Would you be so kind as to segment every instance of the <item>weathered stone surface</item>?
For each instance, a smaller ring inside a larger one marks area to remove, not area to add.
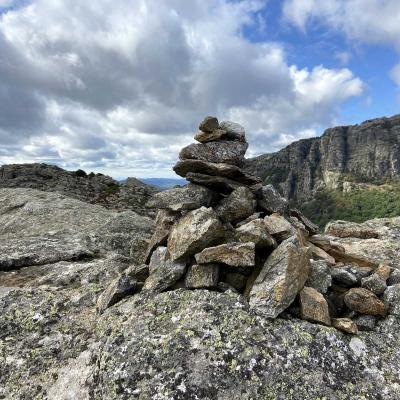
[[[273,236],[279,241],[287,240],[290,236],[293,236],[296,232],[290,223],[282,216],[278,214],[273,214],[264,218],[264,219],[268,232]]]
[[[319,227],[302,214],[299,210],[295,209],[291,209],[290,211],[290,215],[296,218],[303,224],[310,235],[315,235],[319,231]]]
[[[345,268],[337,267],[332,267],[331,270],[331,275],[334,283],[338,284],[342,286],[347,287],[355,286],[357,283],[357,277],[355,276]]]
[[[386,283],[377,272],[365,278],[362,278],[361,282],[361,286],[366,289],[379,296],[380,295],[385,291],[387,287]]]
[[[354,321],[360,331],[372,331],[375,329],[377,322],[377,317],[369,315],[360,315],[354,319]]]
[[[384,303],[374,294],[368,290],[363,288],[352,288],[345,294],[344,300],[347,306],[352,310],[357,312],[361,314],[373,315],[377,315],[384,316],[386,313],[386,309]]]
[[[202,207],[190,212],[176,223],[170,233],[168,240],[168,249],[172,260],[176,260],[180,258],[191,256],[216,242],[224,236],[224,230],[222,224],[213,210],[214,209]]]
[[[237,243],[233,242],[213,247],[206,248],[201,252],[195,255],[196,262],[200,264],[215,263],[221,263],[235,267],[251,267],[255,265],[255,247],[254,243]]]
[[[252,185],[259,184],[261,180],[248,174],[238,167],[234,165],[219,163],[214,163],[198,160],[193,160],[189,159],[189,160],[178,161],[173,169],[179,176],[186,177],[188,173],[196,173],[227,178],[245,185]],[[159,194],[155,196],[161,196]]]
[[[146,280],[143,289],[144,291],[161,292],[172,286],[174,284],[183,276],[186,270],[186,263],[184,262],[175,261],[171,260],[167,247],[159,247],[154,251],[149,264],[149,276]]]
[[[252,192],[246,187],[239,187],[233,191],[230,195],[225,198],[219,203],[215,209],[216,213],[223,221],[228,222],[233,222],[245,219],[252,214],[255,210],[256,205],[256,201],[254,196]]]
[[[332,322],[332,326],[341,331],[352,334],[357,334],[358,330],[357,326],[355,322],[348,318],[334,318],[330,321]]]
[[[258,205],[263,209],[269,213],[277,213],[283,215],[288,215],[289,211],[289,204],[287,200],[281,196],[277,190],[271,185],[267,185],[262,187],[260,197],[258,200]]]
[[[236,228],[238,228],[256,219],[262,219],[264,213],[260,212],[256,212],[258,213],[254,213],[247,218],[240,222],[236,224]]]
[[[192,144],[182,149],[179,156],[181,160],[191,159],[200,160],[213,163],[223,163],[237,165],[239,166],[243,164],[244,160],[244,156],[248,148],[248,144],[243,142],[229,141],[220,141],[216,142],[212,142],[201,144]]]
[[[144,259],[144,263],[149,263],[151,256],[153,252],[157,247],[166,245],[168,236],[173,225],[177,220],[179,216],[176,212],[174,212],[167,210],[159,210],[156,217],[155,224],[155,229],[153,234],[150,240]]]
[[[200,123],[199,128],[200,130],[204,132],[212,132],[217,129],[218,129],[219,125],[218,119],[216,117],[210,116],[208,116],[204,118],[204,120]]]
[[[316,261],[312,260],[311,263],[309,276],[306,283],[306,286],[316,289],[319,292],[324,294],[327,293],[328,289],[332,284],[331,269],[329,265],[324,261]]]
[[[390,286],[397,284],[400,284],[400,270],[394,270],[390,275],[390,276],[387,282],[387,285]]]
[[[192,210],[199,208],[203,206],[208,207],[212,199],[212,192],[207,188],[194,184],[190,184],[184,187],[169,189],[156,194],[147,202],[146,206],[150,208],[168,209],[173,211]]]
[[[103,313],[106,309],[112,306],[121,300],[125,297],[134,293],[138,288],[137,282],[134,280],[123,274],[110,283],[106,289],[99,297],[97,301],[96,308],[99,314]]]
[[[269,233],[267,229],[263,219],[255,219],[242,226],[236,229],[236,235],[237,240],[243,243],[246,242],[253,242],[257,248],[276,247],[277,245],[276,241]]]
[[[196,264],[189,267],[188,271],[185,278],[185,286],[188,288],[213,288],[217,287],[219,278],[219,265],[215,264],[199,265]]]
[[[376,275],[377,274],[385,283],[389,277],[391,273],[391,269],[389,266],[382,264],[378,266],[378,267],[375,271]]]
[[[336,237],[320,234],[316,234],[309,237],[308,240],[315,245],[326,251],[331,250],[336,250],[341,252],[345,252],[345,248],[339,244],[335,242]]]
[[[302,319],[320,323],[330,326],[331,324],[331,318],[330,320],[328,305],[323,295],[313,288],[308,287],[304,287],[300,292],[300,311]]]
[[[98,376],[94,389],[99,398],[121,399],[132,397],[132,392],[139,389],[142,399],[158,398],[162,392],[172,399],[188,398],[217,399],[289,399],[293,400],[318,399],[358,399],[361,392],[372,399],[378,399],[384,392],[386,398],[396,400],[398,392],[398,376],[393,371],[399,371],[400,361],[397,356],[400,334],[397,330],[398,322],[386,323],[379,333],[367,334],[353,339],[334,329],[300,320],[270,320],[258,314],[250,312],[240,296],[229,291],[224,293],[200,290],[190,291],[185,290],[162,293],[149,301],[136,296],[117,306],[118,314],[105,313],[100,323],[99,334],[104,336],[98,360]],[[158,371],[155,373],[141,375],[141,371]],[[282,358],[290,361],[283,369]],[[114,327],[111,333],[106,334],[108,326]],[[118,394],[114,392],[118,381]],[[388,330],[393,336],[388,340]]]
[[[379,234],[371,227],[366,224],[359,224],[346,221],[333,221],[328,223],[325,229],[326,234],[338,237],[344,238],[351,237],[363,239],[378,238]]]
[[[394,315],[398,317],[400,316],[400,284],[396,284],[391,286],[390,286],[385,290],[383,298],[385,305],[388,307],[390,314]]]
[[[358,284],[360,285],[363,278],[365,278],[372,274],[374,270],[373,268],[369,267],[362,267],[355,264],[351,265],[345,265],[341,267],[342,269],[347,271],[353,275],[356,279]]]
[[[234,190],[238,188],[243,186],[243,184],[225,177],[214,176],[203,174],[197,173],[193,173],[189,172],[191,173],[187,173],[186,178],[189,181],[196,184],[204,186],[218,193],[226,194],[230,194]]]
[[[134,280],[138,282],[143,282],[148,278],[149,274],[149,266],[145,264],[140,264],[142,265],[133,265],[127,268],[124,272],[125,275]]]
[[[310,254],[308,249],[300,246],[296,240],[292,239],[288,239],[280,244],[272,253],[267,260],[255,281],[250,293],[250,297],[249,302],[251,307],[255,308],[265,316],[275,318],[293,302],[297,294],[303,287],[308,277],[310,266]]]
[[[232,140],[237,140],[243,142],[247,141],[246,140],[245,135],[245,128],[239,124],[234,122],[228,121],[224,121],[220,123],[219,127],[224,130],[227,134],[228,138]]]
[[[34,265],[38,265],[91,258],[101,252],[116,251],[126,256],[130,255],[130,247],[136,247],[132,255],[135,261],[143,256],[154,227],[154,223],[150,218],[140,216],[134,212],[128,211],[121,213],[115,213],[100,206],[88,204],[57,193],[43,192],[31,189],[22,189],[0,189],[0,270],[13,270]]]
[[[195,135],[194,139],[201,143],[205,143],[215,141],[223,140],[227,139],[227,135],[225,131],[221,129],[217,129],[211,132],[199,132],[199,133]]]

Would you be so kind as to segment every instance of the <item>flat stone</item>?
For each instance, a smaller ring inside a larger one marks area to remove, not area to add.
[[[153,252],[149,266],[149,276],[146,280],[143,289],[144,291],[161,292],[172,286],[181,278],[182,278],[186,270],[186,263],[171,260],[167,247],[159,247]]]
[[[369,315],[360,315],[354,319],[354,321],[360,331],[373,331],[377,323],[377,317]]]
[[[379,274],[375,273],[361,280],[361,287],[371,291],[373,293],[378,296],[385,292],[385,291],[387,287],[385,280],[383,280]]]
[[[125,297],[129,295],[134,294],[137,287],[137,282],[125,275],[121,275],[109,284],[109,286],[102,292],[97,301],[96,305],[96,309],[99,314],[101,314],[108,308],[112,306],[121,300]]]
[[[331,325],[331,320],[330,318],[328,305],[323,295],[313,288],[308,287],[304,287],[300,292],[300,310],[301,318],[309,321],[316,322],[329,326]]]
[[[211,132],[199,132],[199,133],[195,135],[194,139],[201,143],[205,143],[209,142],[222,140],[227,139],[227,135],[225,131],[221,129],[217,129]]]
[[[251,267],[255,265],[255,247],[254,243],[237,243],[235,242],[207,248],[195,255],[196,262],[200,264],[213,263],[221,263],[235,267]]]
[[[200,123],[199,128],[200,130],[204,132],[212,132],[217,129],[218,129],[219,125],[218,119],[216,117],[210,116],[208,116],[204,118],[204,120]]]
[[[350,237],[364,239],[374,238],[378,238],[379,236],[378,232],[374,229],[365,224],[361,224],[345,221],[333,221],[328,223],[325,229],[326,234],[342,238]]]
[[[178,219],[178,213],[167,210],[159,210],[156,217],[155,226],[155,230],[150,240],[146,253],[144,257],[144,263],[149,263],[152,254],[155,249],[160,246],[165,246],[167,243],[167,239],[170,231],[173,225]]]
[[[263,219],[255,219],[240,227],[236,229],[236,235],[237,240],[243,243],[246,242],[251,242],[255,244],[256,248],[277,247],[277,243],[275,239],[271,236],[267,229]]]
[[[361,314],[373,315],[377,315],[384,316],[386,312],[385,304],[374,294],[370,291],[366,289],[362,288],[353,288],[348,291],[344,297],[344,301],[348,308]]]
[[[244,185],[228,178],[197,173],[193,173],[189,172],[191,173],[187,173],[186,178],[189,181],[196,184],[204,186],[218,193],[226,194],[230,194],[234,190]]]
[[[237,140],[243,142],[247,141],[246,140],[245,135],[245,128],[241,125],[237,123],[229,121],[224,121],[220,123],[219,128],[225,131],[229,139],[233,140]]]
[[[394,284],[396,285],[389,286],[385,291],[383,296],[383,300],[386,306],[387,306],[390,313],[392,315],[400,316],[400,284]]]
[[[192,289],[199,288],[213,288],[217,287],[219,278],[219,265],[215,264],[199,265],[196,264],[189,267],[188,271],[185,278],[185,286]]]
[[[345,248],[339,244],[334,241],[335,238],[331,236],[320,234],[314,234],[316,235],[311,235],[308,240],[315,245],[319,247],[325,251],[332,250],[334,250],[345,253]]]
[[[189,257],[199,252],[205,248],[218,242],[224,235],[224,229],[221,222],[212,208],[202,207],[190,212],[175,224],[170,233],[168,240],[168,249],[171,256],[171,260],[176,260],[180,258]]]
[[[256,309],[265,316],[275,318],[283,311],[292,304],[298,293],[303,287],[308,277],[310,268],[310,253],[308,248],[299,245],[297,239],[291,238],[281,243],[272,253],[266,261],[249,292],[249,302],[251,307]]]
[[[321,260],[317,261],[311,260],[310,273],[305,286],[313,288],[319,292],[324,294],[327,293],[328,289],[332,284],[332,278],[330,273],[331,269],[329,265],[324,261]]]
[[[222,200],[215,208],[216,213],[223,221],[228,222],[233,222],[242,220],[254,213],[256,205],[256,201],[254,196],[252,192],[246,187],[239,187],[233,191],[230,195]]]
[[[179,156],[181,160],[191,159],[200,160],[213,163],[226,163],[241,166],[244,162],[244,156],[248,147],[247,143],[232,141],[219,141],[217,142],[210,142],[202,144],[192,144],[182,149]]]
[[[331,269],[331,274],[333,282],[337,284],[345,287],[349,287],[353,286],[357,284],[357,278],[350,272],[347,269],[338,267],[334,267],[332,268]]]
[[[390,286],[397,284],[400,284],[400,270],[394,270],[390,275],[390,276],[387,282],[387,285]]]
[[[299,210],[295,209],[291,209],[290,211],[290,215],[296,218],[303,224],[310,235],[314,235],[319,231],[319,227],[302,214]]]
[[[346,333],[355,334],[359,333],[358,332],[358,328],[356,323],[352,320],[348,318],[334,318],[330,321],[332,321],[332,325],[333,327]]]
[[[280,242],[287,239],[291,236],[293,236],[296,232],[290,223],[282,216],[278,214],[274,214],[265,217],[264,220],[268,232]]]
[[[208,207],[212,199],[212,192],[207,188],[194,184],[190,184],[181,188],[175,188],[163,191],[156,194],[146,203],[146,207],[151,208],[165,209],[173,211],[192,210],[199,208],[203,206]]]
[[[238,167],[233,165],[222,163],[214,163],[198,160],[192,160],[188,160],[178,161],[174,167],[174,171],[179,175],[183,177],[186,177],[188,173],[198,173],[207,175],[224,177],[243,184],[248,185],[252,185],[260,183],[262,181],[260,179],[250,175]]]

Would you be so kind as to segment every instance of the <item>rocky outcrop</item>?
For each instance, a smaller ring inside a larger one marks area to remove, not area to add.
[[[6,399],[144,399],[286,399],[299,400],[371,398],[398,399],[400,362],[398,357],[400,338],[400,286],[397,271],[400,252],[400,219],[375,220],[368,223],[378,234],[376,238],[342,237],[313,234],[311,225],[298,214],[267,211],[263,190],[247,187],[255,195],[255,213],[243,220],[223,221],[214,210],[230,195],[217,190],[208,206],[190,210],[171,211],[167,208],[160,210],[161,230],[154,230],[153,219],[142,217],[132,212],[117,213],[57,194],[24,189],[0,189],[0,240],[7,245],[18,239],[33,238],[38,246],[45,235],[81,235],[91,255],[83,260],[63,259],[42,265],[25,264],[20,270],[0,271],[0,397]],[[387,288],[383,294],[376,295],[361,286],[364,279],[371,276],[385,281]],[[333,281],[331,272],[339,267],[356,278],[351,287]],[[254,266],[238,267],[225,264],[231,258],[241,258],[250,252],[255,255]],[[206,250],[211,253],[216,250],[223,258],[214,263],[197,263],[196,256]],[[331,257],[331,263],[310,260],[312,245]],[[257,228],[252,240],[238,240],[241,234],[250,235],[248,224],[253,222]],[[175,229],[173,250],[177,257],[172,260],[168,245]],[[15,245],[1,250],[11,258]],[[229,251],[242,245],[247,249],[245,253]],[[341,263],[347,256],[353,260],[352,264]],[[207,229],[209,221],[219,229]],[[261,244],[257,237],[270,239]],[[149,265],[141,264],[150,255]]]
[[[82,170],[72,171],[67,171],[53,165],[41,164],[15,164],[13,165],[4,165],[0,167],[0,188],[26,188],[49,192],[58,192],[64,195],[89,203],[102,205],[108,208],[118,210],[133,210],[141,214],[149,214],[149,209],[145,207],[146,203],[157,190],[153,187],[147,185],[134,178],[128,178],[126,182],[122,184],[109,177],[102,174],[87,173]]]
[[[357,183],[370,182],[384,182],[389,179],[398,179],[400,175],[400,115],[389,118],[382,118],[366,121],[360,125],[348,126],[341,126],[329,129],[320,137],[301,140],[293,143],[276,153],[264,155],[247,160],[247,171],[253,175],[261,177],[265,183],[270,183],[277,187],[286,198],[297,201],[312,199],[318,190],[324,189],[343,190],[352,183],[355,187]]]

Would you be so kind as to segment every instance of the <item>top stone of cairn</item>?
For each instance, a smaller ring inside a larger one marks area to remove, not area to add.
[[[213,141],[226,140],[246,142],[245,135],[245,131],[244,127],[237,123],[229,121],[226,121],[219,123],[217,117],[207,116],[199,125],[200,132],[195,136],[195,140],[201,143],[205,143]]]

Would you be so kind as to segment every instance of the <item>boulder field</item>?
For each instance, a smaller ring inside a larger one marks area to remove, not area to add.
[[[152,195],[147,207],[159,209],[154,220],[130,211],[119,213],[58,194],[18,188],[0,190],[0,399],[235,399],[398,399],[400,395],[400,218],[375,220],[362,224],[334,221],[322,232],[274,190],[242,169],[247,146],[244,127],[208,116],[200,125],[197,141],[182,150],[174,171],[190,181],[188,185]]]

